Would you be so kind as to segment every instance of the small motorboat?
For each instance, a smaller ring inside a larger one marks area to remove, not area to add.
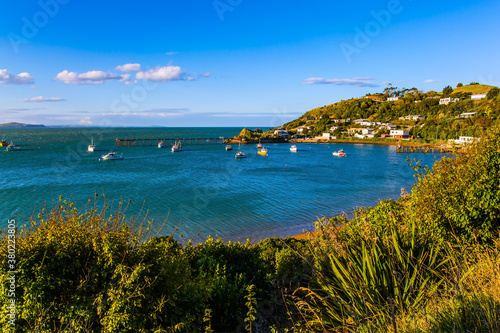
[[[94,152],[96,147],[95,146],[93,142],[93,138],[91,139],[91,143],[92,144],[88,145],[88,147],[87,151],[90,152]]]
[[[123,158],[123,156],[121,155],[117,155],[116,153],[112,152],[109,153],[105,155],[103,155],[100,157],[104,160],[122,160]]]
[[[12,143],[8,145],[6,149],[8,151],[18,151],[22,149],[19,147],[13,146],[15,145],[11,142]]]
[[[235,159],[239,159],[246,158],[246,156],[244,152],[238,151],[235,156]]]
[[[180,140],[177,140],[175,144],[172,146],[171,151],[174,152],[178,152],[182,151],[182,146],[180,142]]]
[[[258,154],[263,156],[267,156],[268,153],[267,148],[261,148],[258,150]]]
[[[297,146],[296,145],[292,145],[290,148],[290,152],[295,152],[293,153],[297,152]]]
[[[232,146],[230,145],[226,145],[225,149],[226,151],[230,151],[233,150]]]
[[[160,141],[158,144],[158,148],[161,148],[159,149],[164,148],[166,147],[166,145],[164,141]]]
[[[8,146],[9,145],[3,138],[0,142],[0,147],[4,146]]]
[[[333,156],[343,157],[346,156],[346,155],[342,149],[339,149],[341,150],[332,153]]]
[[[260,139],[258,145],[257,143],[257,148],[260,149],[263,147],[260,141]]]

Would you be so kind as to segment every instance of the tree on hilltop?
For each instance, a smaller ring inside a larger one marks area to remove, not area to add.
[[[449,85],[445,87],[442,92],[444,97],[451,95],[453,92],[453,88]]]

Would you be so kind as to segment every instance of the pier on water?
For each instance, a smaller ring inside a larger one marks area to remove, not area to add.
[[[128,147],[145,146],[149,146],[158,145],[159,142],[165,142],[165,144],[174,145],[178,140],[182,145],[211,144],[221,144],[225,141],[223,137],[216,138],[167,138],[145,139],[116,139],[115,142],[116,147]]]
[[[413,144],[401,144],[397,146],[396,151],[398,153],[451,153],[453,149],[453,148],[446,145],[434,144],[435,145],[429,144],[431,145]]]

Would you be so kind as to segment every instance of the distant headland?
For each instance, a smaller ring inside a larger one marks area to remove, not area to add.
[[[42,124],[27,124],[15,122],[8,122],[10,123],[6,123],[0,124],[0,127],[13,128],[22,128],[27,127],[31,128],[38,127],[46,127]]]

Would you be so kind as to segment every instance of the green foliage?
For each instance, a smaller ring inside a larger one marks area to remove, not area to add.
[[[453,88],[449,85],[445,87],[442,92],[444,94],[442,95],[446,97],[452,94],[453,92]]]
[[[416,224],[411,225],[410,230],[391,224],[382,232],[370,231],[374,238],[368,238],[361,228],[351,229],[349,225],[336,234],[337,239],[331,239],[340,246],[334,251],[325,252],[321,251],[315,253],[317,271],[312,278],[311,287],[298,290],[306,294],[297,304],[306,318],[310,328],[315,331],[329,331],[342,326],[356,331],[361,326],[376,328],[387,325],[395,313],[418,309],[424,305],[427,298],[435,293],[441,282],[436,270],[444,263],[440,259],[438,248],[432,246],[420,237]]]
[[[244,128],[236,138],[236,139],[241,140],[254,140],[258,139],[262,137],[263,133],[261,129],[256,129],[255,131],[249,130],[251,129]]]
[[[142,229],[135,229],[124,224],[122,214],[109,214],[107,206],[99,211],[95,207],[81,213],[71,204],[60,202],[51,212],[43,212],[18,234],[16,255],[18,274],[16,293],[18,319],[16,323],[16,330],[44,332],[93,330],[105,332],[128,331],[150,331],[161,327],[167,331],[175,331],[181,328],[196,329],[193,313],[197,306],[185,306],[192,302],[197,305],[196,289],[189,282],[190,266],[180,251],[180,247],[171,237],[157,238],[141,243]],[[5,237],[3,236],[0,274],[3,280],[6,275]],[[5,295],[1,295],[2,311],[5,311]]]
[[[256,246],[261,258],[268,268],[267,279],[282,286],[299,283],[306,280],[312,273],[310,248],[308,240],[298,240],[290,237],[283,239],[275,237],[262,240]]]
[[[458,83],[456,87],[458,88],[463,86],[463,84],[462,83]]]
[[[244,322],[248,323],[246,327],[245,328],[248,332],[252,332],[253,325],[256,319],[257,310],[256,309],[257,303],[255,291],[255,286],[253,285],[249,285],[246,289],[247,293],[246,297],[245,295],[246,302],[245,304],[248,310],[246,318],[245,317]]]
[[[206,241],[196,246],[188,246],[184,251],[190,261],[196,280],[204,290],[204,302],[212,311],[212,328],[216,331],[230,331],[237,327],[240,320],[245,317],[245,288],[252,283],[257,289],[258,294],[268,289],[269,285],[266,280],[267,271],[260,257],[257,249],[249,244],[234,243],[230,242],[226,244],[220,239],[215,240],[209,236]]]
[[[487,94],[486,98],[489,100],[490,100],[498,96],[500,92],[500,89],[496,87],[493,87]]]
[[[499,149],[500,139],[500,123],[496,122],[491,129],[482,136],[480,142],[472,146],[467,154],[451,158],[444,158],[433,166],[433,172],[423,173],[418,176],[419,182],[413,191],[408,203],[412,212],[423,228],[428,234],[441,240],[453,241],[457,238],[465,242],[479,241],[484,242],[491,240],[500,226],[500,153]]]

